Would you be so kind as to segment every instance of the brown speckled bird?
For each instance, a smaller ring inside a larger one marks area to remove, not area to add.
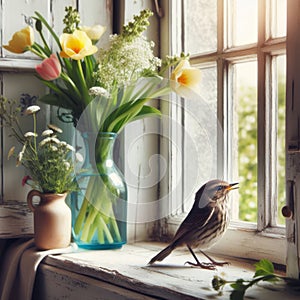
[[[214,244],[222,237],[228,226],[229,222],[229,207],[228,194],[231,190],[236,188],[237,183],[229,183],[219,180],[211,180],[202,186],[197,192],[195,196],[195,200],[192,208],[187,216],[181,224],[169,245],[149,261],[150,265],[157,261],[161,261],[171,253],[176,248],[183,246],[187,246],[197,263],[186,262],[191,265],[207,269],[214,269],[218,266],[222,266],[228,263],[226,262],[217,262],[202,251],[209,248]],[[206,256],[209,259],[211,263],[204,263],[199,261],[192,248],[199,248],[202,254]]]

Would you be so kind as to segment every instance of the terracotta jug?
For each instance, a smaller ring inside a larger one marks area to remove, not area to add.
[[[28,193],[27,202],[34,215],[34,239],[36,247],[41,250],[45,250],[59,248],[63,248],[69,246],[71,239],[71,211],[65,202],[66,194],[41,193],[40,191],[33,190]],[[33,203],[33,197],[36,196],[40,198],[40,202],[36,204]]]

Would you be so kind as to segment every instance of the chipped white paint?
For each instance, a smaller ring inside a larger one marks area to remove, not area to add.
[[[245,263],[235,260],[230,260],[230,265],[214,271],[192,268],[183,264],[188,260],[193,259],[187,251],[175,251],[162,262],[150,267],[146,263],[165,245],[161,244],[141,243],[133,245],[125,245],[121,250],[97,251],[86,251],[47,257],[39,268],[35,289],[35,299],[60,299],[64,297],[68,299],[110,299],[173,299],[229,299],[229,287],[225,289],[224,295],[219,297],[216,292],[212,289],[211,282],[214,275],[220,275],[228,280],[235,280],[239,278],[250,279],[254,273],[253,264]],[[272,286],[272,290],[256,286],[247,291],[247,295],[256,299],[271,299],[275,300],[288,299],[299,299],[300,294],[293,293],[284,286]],[[225,258],[215,257],[220,261]]]
[[[29,236],[33,235],[33,216],[26,203],[14,203],[12,204],[8,204],[0,205],[0,239],[4,238],[15,238],[20,237]]]

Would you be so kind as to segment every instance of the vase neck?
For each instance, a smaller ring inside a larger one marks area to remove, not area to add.
[[[97,164],[113,158],[113,150],[115,141],[117,137],[117,134],[113,132],[101,132],[97,133],[91,132],[86,132],[82,134],[82,136],[84,141],[86,154],[87,155],[91,158],[93,155],[96,159]]]

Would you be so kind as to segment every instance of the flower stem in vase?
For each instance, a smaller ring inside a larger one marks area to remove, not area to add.
[[[121,247],[126,241],[127,190],[125,182],[122,175],[113,161],[113,147],[116,136],[115,133],[104,132],[99,134],[94,141],[92,137],[93,133],[83,134],[86,150],[85,155],[88,162],[82,168],[84,172],[77,180],[80,186],[80,192],[74,195],[73,207],[75,212],[74,217],[73,232],[75,241],[81,247],[89,249],[108,249]],[[96,145],[92,146],[95,140]]]

